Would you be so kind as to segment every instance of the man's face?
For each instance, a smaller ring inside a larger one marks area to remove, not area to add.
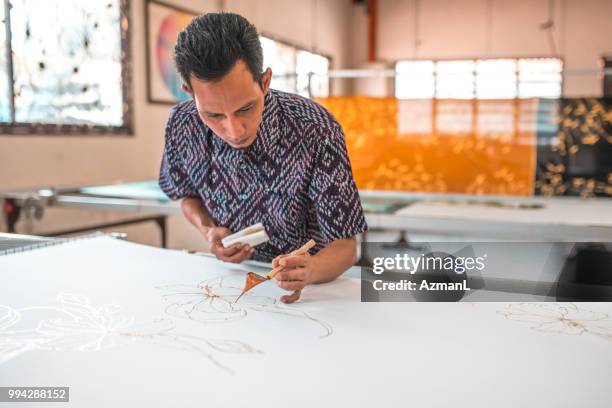
[[[237,149],[249,147],[255,140],[258,128],[261,121],[264,107],[264,97],[268,91],[271,77],[271,70],[267,69],[262,78],[262,87],[255,81],[247,66],[242,60],[238,60],[232,69],[222,78],[218,81],[202,81],[191,75],[190,79],[192,92],[184,85],[184,89],[194,98],[200,116],[204,123],[216,134],[232,147]]]

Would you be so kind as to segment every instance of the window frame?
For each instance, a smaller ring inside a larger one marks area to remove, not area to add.
[[[318,50],[312,49],[284,39],[272,34],[265,32],[258,32],[260,37],[265,37],[281,44],[295,49],[296,53],[296,60],[297,58],[297,51],[303,51],[318,55],[327,59],[329,63],[329,70],[332,71],[333,57],[329,54],[325,53]],[[329,83],[328,85],[330,92],[331,97],[331,91],[333,88],[333,79],[328,74],[328,79]],[[313,100],[312,91],[310,85],[310,77],[313,75],[309,75],[309,85],[308,90],[309,98]],[[296,71],[293,75],[296,81],[296,86],[295,93],[298,94],[297,83],[297,77],[298,75]],[[295,65],[297,69],[297,61],[295,61]],[[274,72],[272,72],[272,78],[274,78]],[[266,69],[265,65],[263,68]]]
[[[86,136],[93,135],[116,136],[134,136],[132,84],[132,68],[131,31],[130,0],[119,0],[120,15],[119,19],[121,42],[121,71],[123,99],[123,125],[115,126],[80,124],[61,124],[26,122],[0,122],[0,136]],[[12,57],[7,63],[9,67],[8,73],[10,86],[10,105],[14,107],[14,98],[12,68]],[[7,28],[7,52],[12,53],[10,23]],[[6,18],[10,21],[10,0],[0,0],[5,3],[6,13]],[[15,108],[10,108],[13,113]]]

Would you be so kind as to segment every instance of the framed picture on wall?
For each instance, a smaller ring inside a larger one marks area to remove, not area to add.
[[[147,98],[150,103],[173,104],[188,99],[189,95],[182,90],[182,81],[175,67],[173,57],[174,48],[178,34],[198,13],[155,0],[145,0],[145,21],[147,54],[146,58],[147,74]]]

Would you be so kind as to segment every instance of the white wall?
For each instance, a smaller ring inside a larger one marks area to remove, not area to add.
[[[351,0],[305,0],[299,1],[259,0],[225,0],[223,5],[227,11],[239,13],[255,24],[259,31],[313,51],[318,52],[332,56],[334,67],[345,67],[349,51],[346,45],[349,31]]]
[[[163,132],[169,106],[149,104],[146,99],[144,0],[132,0],[131,5],[133,71],[133,103],[135,135],[130,137],[90,136],[14,136],[0,135],[0,190],[8,190],[42,186],[62,187],[99,184],[157,178],[163,142]],[[348,53],[343,45],[348,35],[350,0],[309,0],[293,1],[275,0],[255,1],[239,0],[225,1],[203,0],[165,0],[181,7],[203,12],[218,11],[222,8],[243,14],[262,31],[309,48],[319,49],[332,56],[336,67],[345,63]],[[42,222],[33,222],[31,232],[51,231],[66,227],[117,219],[126,214],[101,214],[97,212],[55,209],[48,211]],[[171,247],[198,247],[200,242],[197,236],[180,216],[171,218],[170,233]],[[113,230],[129,230],[131,240],[154,244],[159,243],[156,227],[149,225],[142,227],[118,228]],[[20,232],[28,232],[28,226],[23,221],[19,226]],[[0,231],[4,228],[0,221]]]
[[[379,28],[377,45],[379,59],[392,63],[399,59],[429,59],[519,57],[527,56],[540,57],[553,55],[547,33],[539,28],[548,18],[549,0],[379,0],[378,22]],[[564,59],[566,71],[586,70],[597,70],[599,57],[605,53],[612,53],[612,0],[555,0],[553,37],[557,54]],[[589,75],[567,75],[564,85],[564,92],[566,96],[601,95],[601,82],[594,73]],[[367,45],[365,41],[367,30],[365,9],[353,11],[354,20],[353,43],[354,49],[351,63],[355,66],[362,66],[367,56]]]
[[[225,10],[238,13],[244,16],[254,24],[262,34],[290,43],[301,48],[328,56],[332,58],[332,68],[344,68],[349,66],[351,48],[347,45],[351,41],[352,5],[352,0],[289,0],[285,1],[273,0],[227,0],[222,3]],[[346,82],[335,80],[332,84],[332,93],[337,94],[346,91]]]

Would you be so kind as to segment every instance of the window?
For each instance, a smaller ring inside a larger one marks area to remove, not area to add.
[[[560,98],[562,91],[561,87],[562,79],[562,64],[560,60],[556,59],[520,59],[518,62],[518,94],[520,98],[539,97]]]
[[[475,61],[442,61],[436,63],[436,98],[470,99],[474,97],[475,91],[475,77],[474,73],[475,67]]]
[[[5,2],[0,0],[0,77],[0,122],[6,122],[10,120],[10,106],[9,101],[10,97],[8,77],[7,73],[8,71],[6,40]]]
[[[476,62],[476,97],[479,99],[512,99],[516,97],[517,93],[517,88],[516,61],[507,59],[497,59],[495,60],[480,60]]]
[[[553,126],[553,111],[540,112],[538,116],[542,123],[531,123],[536,108],[527,98],[560,98],[562,90],[562,61],[554,58],[521,58],[517,59],[485,59],[442,61],[399,61],[396,66],[395,89],[398,100],[398,130],[405,135],[424,134],[469,135],[476,134],[480,137],[497,138],[520,134],[536,129],[540,132]],[[540,108],[547,105],[540,103]]]
[[[264,67],[270,67],[273,73],[272,88],[287,92],[297,93],[307,97],[325,97],[329,95],[329,81],[328,74],[330,66],[330,59],[326,56],[314,53],[262,36],[261,40],[264,57]]]
[[[129,95],[129,53],[127,33],[128,27],[128,0],[93,0],[85,2],[76,0],[3,0],[0,4],[0,65],[0,132],[5,133],[73,132],[78,133],[131,133],[131,115]]]
[[[432,98],[449,99],[508,99],[537,97],[544,98],[560,98],[562,91],[562,60],[554,58],[519,58],[517,59],[484,59],[444,61],[401,61],[396,64],[396,96],[401,99],[428,99]]]
[[[412,61],[408,62],[398,62],[396,66],[396,96],[401,99],[429,99],[434,97],[435,93],[435,62],[431,61]]]

